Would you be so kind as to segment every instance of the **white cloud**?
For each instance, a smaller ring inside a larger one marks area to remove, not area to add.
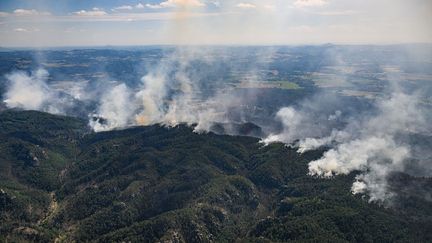
[[[39,15],[47,16],[52,14],[48,12],[40,12],[34,9],[17,9],[12,12],[17,16],[41,16]]]
[[[17,32],[36,32],[40,31],[40,30],[36,28],[34,29],[17,28],[15,28],[14,31]]]
[[[144,9],[145,7],[152,8],[161,8],[161,6],[157,4],[147,4],[145,5],[141,3],[139,3],[133,6],[131,5],[124,5],[116,7],[112,9],[113,12],[120,11],[130,11],[136,9]]]
[[[112,6],[108,8],[96,10],[89,8],[80,8],[72,10],[67,15],[60,12],[52,12],[51,16],[16,16],[13,10],[0,9],[0,22],[12,27],[2,28],[2,32],[11,31],[15,28],[33,26],[37,24],[55,23],[50,29],[51,38],[37,38],[17,39],[12,36],[2,37],[3,45],[37,45],[45,45],[49,42],[58,46],[60,42],[57,31],[61,33],[69,27],[69,22],[80,22],[91,25],[95,32],[100,33],[92,38],[85,36],[70,37],[67,41],[90,45],[95,43],[126,44],[148,44],[174,42],[179,42],[183,38],[176,34],[170,35],[169,21],[176,21],[180,18],[200,17],[195,23],[200,29],[193,28],[189,31],[196,43],[207,44],[251,44],[255,43],[266,44],[305,44],[332,43],[372,43],[376,44],[410,42],[431,42],[432,36],[427,24],[431,16],[425,13],[427,8],[414,4],[410,5],[403,0],[397,0],[391,4],[396,9],[391,11],[384,11],[388,4],[369,1],[360,4],[349,1],[341,5],[329,0],[300,1],[296,0],[268,0],[264,1],[250,0],[223,1],[219,0],[201,0],[189,1],[169,0],[149,1],[138,0]],[[120,22],[129,20],[140,21],[148,28],[153,27],[154,23],[144,22],[148,20],[165,20],[157,24],[161,28],[157,28],[152,38],[138,38],[131,33],[140,31],[139,25],[129,26],[135,30],[120,28],[114,25],[107,28],[100,28],[90,24],[91,21]],[[205,5],[209,7],[194,8],[186,14],[176,14],[180,9],[176,3],[201,6]],[[128,11],[111,12],[111,8],[120,6],[124,4],[132,6],[134,10]],[[19,10],[18,14],[35,14],[46,9],[36,7],[34,11],[27,7],[27,11]],[[256,6],[256,8],[246,9],[235,6],[240,3],[248,3]],[[208,21],[204,18],[216,16],[230,16],[220,18],[216,21]],[[306,7],[317,3],[322,4],[329,3],[321,7]],[[406,9],[407,5],[411,6],[409,13],[418,13],[409,15],[402,9]],[[306,6],[302,9],[294,6],[295,1],[300,6]],[[113,33],[112,37],[107,39],[107,33]],[[389,28],[397,24],[398,28]]]
[[[153,9],[169,8],[180,7],[204,7],[205,5],[204,3],[198,0],[167,0],[157,4],[146,4],[146,7]]]
[[[81,10],[73,13],[76,15],[81,16],[103,16],[107,15],[107,13],[101,9],[97,8],[93,8],[92,10]]]
[[[255,9],[256,7],[256,5],[248,3],[238,3],[236,6],[236,7],[246,9]]]
[[[139,4],[135,5],[135,8],[139,9],[143,9],[145,7],[142,3],[138,3]]]
[[[28,32],[28,30],[23,28],[17,28],[13,30],[16,32]]]
[[[316,7],[325,5],[329,2],[326,0],[297,0],[294,2],[294,6],[297,7]]]
[[[119,11],[128,10],[132,10],[133,8],[132,6],[128,5],[121,5],[123,6],[119,6],[112,9],[112,11]]]
[[[145,5],[147,8],[154,9],[159,9],[163,8],[161,5],[157,4],[147,4]]]

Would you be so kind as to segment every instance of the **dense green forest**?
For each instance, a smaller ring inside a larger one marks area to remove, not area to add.
[[[393,175],[390,181],[398,196],[389,204],[368,203],[367,197],[349,193],[356,173],[331,179],[321,179],[307,176],[307,163],[321,156],[324,150],[320,150],[299,154],[293,149],[278,143],[263,147],[257,138],[193,133],[191,128],[184,126],[169,128],[158,126],[139,127],[102,133],[92,133],[83,120],[31,111],[2,111],[0,118],[0,242],[23,242],[28,241],[55,242],[259,242],[432,242],[432,202],[424,194],[432,192],[432,178],[414,178],[404,174]]]

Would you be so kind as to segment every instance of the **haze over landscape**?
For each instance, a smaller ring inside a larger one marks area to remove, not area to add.
[[[263,1],[216,1],[194,0],[140,1],[96,1],[5,0],[0,6],[0,241],[105,242],[280,242],[303,241],[382,242],[430,242],[432,238],[432,54],[432,3],[426,0],[404,1],[275,0]]]
[[[340,43],[345,44],[383,44],[406,43],[430,43],[432,39],[429,24],[432,20],[430,13],[432,3],[427,0],[406,1],[402,0],[359,1],[333,0],[272,0],[248,1],[228,0],[224,1],[178,0],[120,1],[116,0],[100,1],[75,1],[71,0],[59,1],[41,0],[29,1],[25,0],[11,1],[6,0],[1,2],[0,25],[2,46],[17,46],[26,47],[43,46],[47,47],[58,46],[150,45],[170,44],[193,45],[268,45]]]

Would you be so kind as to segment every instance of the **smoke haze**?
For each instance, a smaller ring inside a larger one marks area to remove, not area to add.
[[[350,81],[350,74],[356,71],[352,64],[345,63],[346,59],[336,48],[328,48],[323,59],[332,65],[336,65],[342,70],[336,79],[329,76],[317,85],[323,86],[305,91],[293,89],[284,91],[289,96],[276,96],[281,90],[283,83],[266,81],[267,76],[278,75],[271,63],[280,58],[282,52],[276,48],[260,48],[246,57],[254,61],[242,63],[244,57],[240,54],[234,59],[227,57],[230,49],[220,48],[179,47],[167,52],[147,67],[145,74],[134,83],[111,79],[107,74],[97,85],[87,82],[79,82],[63,85],[54,82],[46,69],[38,69],[30,74],[20,71],[6,75],[8,82],[3,102],[10,108],[37,110],[58,114],[75,115],[88,118],[90,127],[97,132],[143,125],[159,124],[170,127],[185,124],[194,127],[195,132],[217,132],[229,134],[239,134],[239,124],[253,123],[263,130],[252,134],[261,137],[264,144],[280,142],[297,148],[298,154],[324,147],[326,151],[322,157],[309,163],[309,175],[326,178],[354,173],[358,174],[351,188],[352,193],[368,195],[370,201],[390,201],[394,195],[388,180],[394,173],[401,172],[416,176],[432,176],[430,168],[431,154],[428,146],[421,146],[422,141],[411,138],[422,135],[427,141],[432,131],[427,92],[430,88],[427,83],[414,87],[410,82],[403,82],[404,77],[396,72],[385,72],[377,82],[384,85],[382,90],[374,90],[363,96],[341,95],[348,88],[361,90],[364,84]],[[312,80],[316,72],[326,76],[329,68],[321,64],[310,72]],[[223,76],[225,72],[236,73],[235,80],[228,83],[229,76]],[[332,87],[341,87],[342,91],[334,92]],[[300,98],[291,95],[303,92]],[[383,69],[391,70],[383,64]],[[214,76],[207,75],[214,72]]]
[[[5,97],[4,101],[9,108],[18,108],[28,110],[38,110],[56,114],[63,114],[75,104],[72,97],[62,92],[57,91],[53,89],[47,84],[47,80],[49,77],[49,73],[44,69],[38,69],[29,75],[24,72],[15,72],[6,76],[7,82],[7,91],[4,96]]]
[[[307,101],[297,109],[290,107],[282,108],[277,114],[276,118],[280,120],[283,125],[283,130],[277,134],[272,134],[262,140],[266,144],[279,141],[298,147],[298,152],[302,153],[325,146],[330,148],[321,158],[309,163],[309,175],[328,178],[339,175],[346,175],[352,172],[359,172],[351,189],[353,194],[364,193],[369,194],[369,201],[384,201],[391,199],[392,193],[388,188],[387,181],[390,175],[397,172],[407,172],[406,168],[411,166],[416,167],[412,163],[412,147],[421,142],[407,141],[408,137],[418,134],[430,136],[432,130],[431,126],[432,122],[431,117],[427,115],[430,108],[421,104],[424,98],[417,92],[404,92],[402,88],[394,86],[389,94],[379,98],[375,101],[373,109],[364,111],[356,115],[343,117],[341,111],[337,110],[326,119],[326,114],[319,118],[312,111],[320,110],[325,114],[324,107],[333,102],[322,98],[313,102]],[[416,155],[422,163],[417,170],[429,171],[426,176],[432,176],[426,165],[430,158],[426,149],[416,151]],[[343,118],[342,124],[336,123]]]
[[[14,72],[6,76],[8,83],[4,98],[6,107],[44,111],[52,113],[85,116],[89,117],[89,126],[96,132],[106,131],[134,126],[160,124],[171,127],[183,123],[193,127],[196,132],[217,131],[230,134],[240,134],[235,124],[252,122],[262,128],[264,133],[258,132],[256,136],[261,136],[264,144],[280,142],[297,148],[298,154],[324,147],[326,151],[322,157],[309,163],[309,175],[327,178],[335,176],[358,173],[351,189],[353,194],[367,194],[370,201],[390,201],[394,194],[387,182],[393,173],[402,172],[415,176],[432,176],[429,166],[431,156],[427,146],[420,146],[418,141],[413,136],[430,136],[432,130],[429,104],[425,103],[427,90],[414,89],[408,85],[397,74],[386,74],[389,82],[378,96],[366,99],[340,95],[320,89],[298,100],[289,101],[289,105],[272,101],[263,112],[258,108],[271,97],[258,101],[258,96],[263,89],[249,88],[264,80],[260,74],[279,53],[272,48],[264,49],[254,55],[256,61],[243,69],[235,87],[216,80],[208,79],[206,74],[214,70],[202,68],[216,66],[221,62],[232,62],[221,49],[182,47],[168,52],[159,60],[151,65],[136,85],[129,85],[120,81],[109,80],[104,87],[98,85],[94,86],[82,82],[67,86],[59,86],[54,82],[48,82],[50,75],[45,69],[38,69],[30,74],[22,72]],[[344,66],[348,66],[337,53],[330,52],[330,62]],[[344,87],[357,86],[346,78],[337,84]],[[83,113],[77,114],[78,107],[86,107]],[[232,72],[239,72],[236,66],[232,65]]]

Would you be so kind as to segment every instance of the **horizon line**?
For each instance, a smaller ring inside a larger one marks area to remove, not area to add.
[[[160,47],[169,47],[173,48],[178,47],[290,47],[313,46],[395,46],[418,45],[432,45],[432,42],[412,42],[390,43],[338,43],[326,42],[324,43],[312,43],[270,44],[144,44],[134,45],[124,44],[88,45],[75,45],[33,46],[0,46],[0,50],[12,50],[23,49],[27,50],[32,49],[65,49],[69,48],[84,49],[94,48],[98,49],[109,48],[127,48]]]

